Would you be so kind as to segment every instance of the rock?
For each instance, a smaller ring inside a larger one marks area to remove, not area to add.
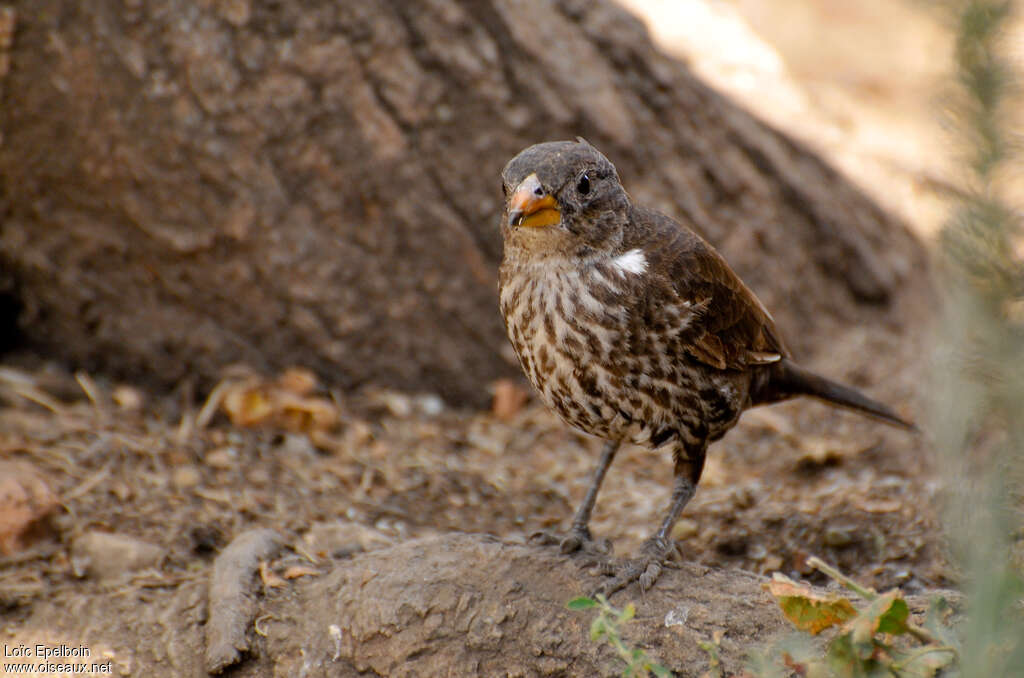
[[[301,363],[329,386],[345,391],[368,384],[437,394],[452,406],[487,406],[487,383],[519,373],[507,356],[494,285],[502,242],[496,223],[504,205],[496,178],[505,162],[530,143],[585,135],[613,161],[637,201],[681,217],[715,244],[772,311],[796,354],[813,354],[832,324],[907,326],[907,314],[884,305],[913,289],[906,277],[925,283],[926,252],[903,228],[809,150],[769,129],[655,49],[640,22],[611,0],[371,3],[174,0],[112,13],[103,4],[35,0],[18,4],[16,37],[0,57],[16,65],[2,80],[0,183],[19,189],[5,193],[0,238],[1,278],[16,302],[0,318],[54,359],[171,388],[187,376],[210,388],[227,363],[245,363],[272,372]],[[757,97],[771,96],[758,81]]]
[[[176,467],[172,473],[171,478],[173,485],[179,489],[189,489],[197,486],[200,482],[202,477],[199,471],[195,466],[189,465]]]
[[[280,547],[280,536],[272,529],[251,529],[235,537],[232,541],[216,558],[210,582],[208,597],[209,614],[206,629],[205,667],[208,673],[214,674],[219,673],[239,661],[250,649],[249,629],[252,625],[257,608],[255,599],[251,592],[253,576],[259,567],[259,563],[273,556]]]
[[[158,567],[166,554],[165,549],[130,536],[121,534],[90,531],[76,538],[71,545],[72,568],[76,575],[89,577],[102,580],[114,580],[140,570]]]
[[[338,561],[320,576],[295,578],[286,586],[263,592],[250,612],[242,616],[246,638],[234,638],[241,646],[253,642],[249,655],[231,653],[229,661],[242,660],[231,675],[327,677],[386,676],[621,676],[624,665],[608,645],[591,641],[588,632],[594,611],[568,611],[566,601],[587,592],[599,579],[580,570],[576,561],[555,549],[505,543],[484,535],[452,534],[412,540]],[[722,637],[719,653],[722,675],[738,675],[745,667],[748,652],[793,629],[762,585],[767,579],[748,572],[684,563],[665,570],[655,587],[642,597],[634,585],[612,597],[612,604],[620,608],[631,602],[636,605],[636,618],[622,625],[622,641],[683,676],[698,676],[708,669],[708,655],[698,644]],[[207,605],[207,580],[201,578],[147,590],[147,603],[141,606],[135,596],[111,595],[105,590],[84,591],[71,605],[65,598],[43,599],[36,605],[20,630],[59,628],[63,637],[80,639],[94,648],[107,647],[132,660],[131,675],[205,675],[211,630],[241,627],[215,622]],[[249,598],[255,561],[273,557],[269,547],[227,581],[239,583]],[[906,598],[913,614],[925,611],[934,592]],[[942,591],[957,608],[963,597]]]
[[[389,547],[394,541],[378,530],[353,522],[338,521],[329,523],[315,523],[302,538],[303,546],[317,557],[344,557],[355,553]]]

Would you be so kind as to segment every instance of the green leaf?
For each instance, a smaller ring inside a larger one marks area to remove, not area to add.
[[[628,603],[622,612],[618,615],[618,623],[624,623],[629,621],[634,618],[636,612],[636,608],[632,603]]]
[[[645,668],[654,674],[657,678],[671,678],[672,674],[670,670],[663,666],[656,664],[651,664],[645,667]]]
[[[838,636],[829,644],[826,659],[831,674],[839,678],[852,678],[860,674],[857,667],[862,665],[862,661],[854,650],[850,633],[846,633]]]
[[[902,594],[892,602],[890,607],[879,617],[878,624],[878,632],[894,635],[901,635],[908,632],[908,627],[909,609],[906,602],[902,599]]]
[[[816,634],[832,626],[843,623],[855,617],[858,613],[849,600],[844,597],[832,594],[821,595],[808,586],[797,583],[776,572],[772,581],[764,586],[777,600],[785,616],[800,630]]]
[[[866,657],[861,654],[860,649],[854,644],[851,633],[844,633],[839,635],[830,643],[826,657],[829,678],[873,678],[893,675],[877,661],[871,658],[871,652]]]
[[[907,620],[910,612],[899,590],[893,590],[880,595],[858,614],[856,618],[849,622],[847,628],[851,633],[851,640],[853,644],[860,652],[862,656],[870,656],[874,648],[874,635],[879,632],[899,635],[907,632]]]
[[[595,600],[588,597],[578,597],[568,601],[567,606],[568,609],[577,611],[580,610],[592,609],[598,606],[598,602]]]
[[[932,678],[943,668],[951,664],[955,659],[956,655],[951,648],[932,645],[928,645],[910,651],[904,650],[890,650],[895,666],[899,667],[898,675],[902,678]]]
[[[942,596],[935,596],[930,602],[923,627],[946,645],[959,649],[959,640],[956,634],[948,623],[954,610],[947,600]]]

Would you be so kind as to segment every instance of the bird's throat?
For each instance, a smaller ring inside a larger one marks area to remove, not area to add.
[[[546,208],[538,210],[524,216],[518,225],[525,227],[541,227],[558,224],[561,220],[561,212],[556,206],[555,208]]]

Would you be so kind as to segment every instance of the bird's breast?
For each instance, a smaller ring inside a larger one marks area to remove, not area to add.
[[[622,390],[629,371],[636,368],[628,359],[633,314],[630,305],[634,296],[625,277],[609,265],[578,266],[526,266],[503,271],[500,302],[509,337],[527,376],[547,404],[571,424],[596,435],[611,436],[618,435],[614,429],[622,425],[623,415],[615,405],[615,392]]]
[[[655,447],[673,439],[691,443],[719,435],[734,424],[747,393],[737,375],[702,366],[687,356],[685,348],[699,309],[687,301],[672,297],[669,291],[657,292],[656,282],[643,277],[643,268],[636,259],[616,264],[614,259],[587,267],[502,264],[500,303],[509,338],[526,374],[546,404],[571,425],[597,436],[626,440]]]
[[[627,297],[618,282],[595,267],[580,269],[568,267],[546,269],[539,267],[535,269],[525,268],[510,275],[501,290],[501,306],[510,337],[521,357],[545,363],[547,368],[556,368],[563,363],[577,363],[581,360],[607,360],[621,344],[628,321]],[[544,356],[556,348],[555,355]]]

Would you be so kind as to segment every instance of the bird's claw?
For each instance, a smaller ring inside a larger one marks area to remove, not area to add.
[[[563,535],[552,531],[544,530],[533,533],[528,540],[532,543],[543,546],[558,545],[562,554],[573,554],[577,553],[595,559],[605,559],[612,554],[612,545],[608,539],[594,540],[586,527],[581,528],[573,527],[568,534]]]
[[[667,564],[665,560],[677,550],[674,541],[653,537],[642,546],[638,557],[615,562],[608,560],[598,568],[599,573],[612,577],[604,583],[594,592],[608,597],[632,583],[637,582],[643,594],[653,586]]]

